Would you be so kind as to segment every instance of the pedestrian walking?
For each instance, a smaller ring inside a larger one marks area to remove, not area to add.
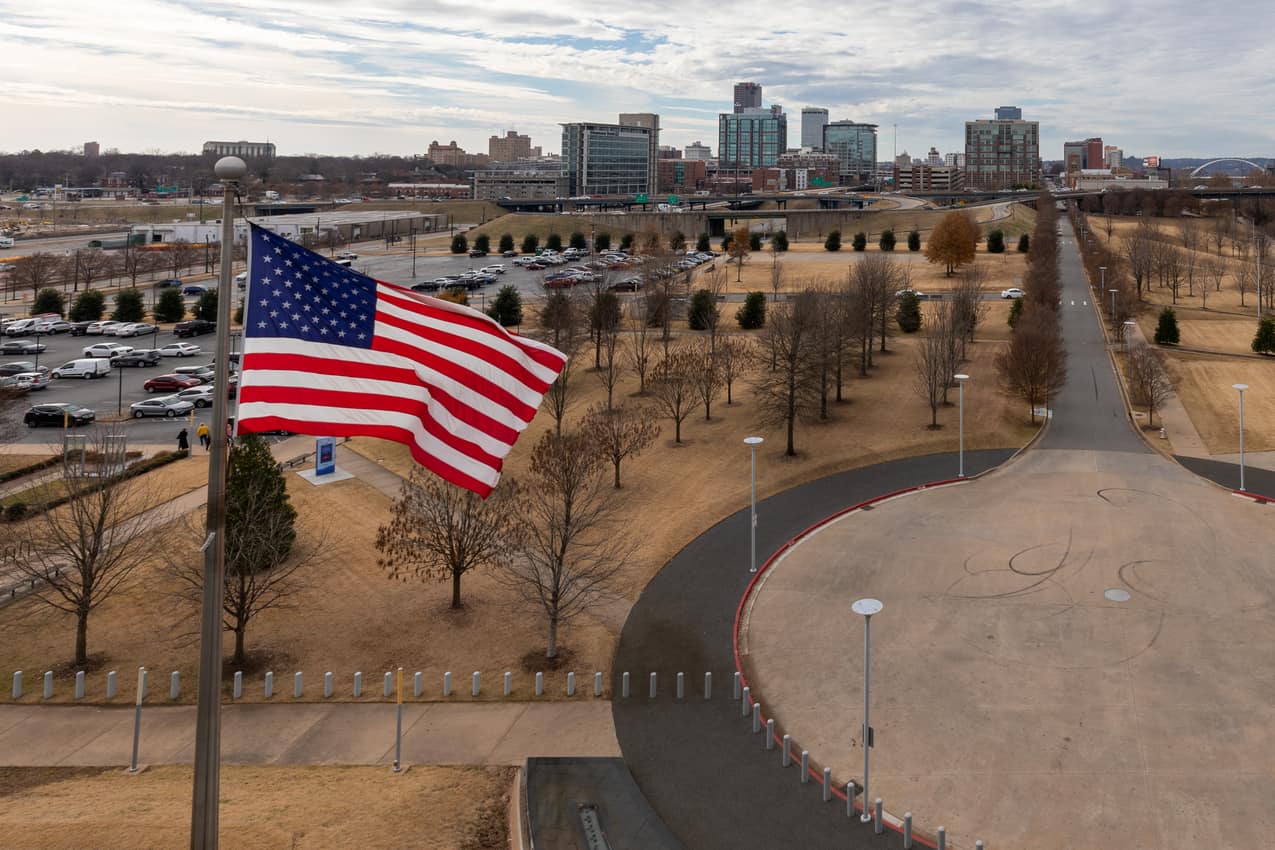
[[[211,440],[209,426],[205,423],[201,423],[197,429],[197,436],[202,446],[206,451],[210,451]]]
[[[188,433],[186,428],[183,428],[179,433],[177,439],[177,448],[179,453],[187,454],[189,452]]]

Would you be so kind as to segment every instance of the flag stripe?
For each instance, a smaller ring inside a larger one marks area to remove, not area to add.
[[[395,411],[354,409],[331,406],[320,406],[275,402],[241,402],[239,406],[241,421],[253,423],[248,430],[262,430],[257,423],[270,417],[277,417],[300,423],[311,423],[361,434],[366,427],[391,426],[403,435],[408,435],[411,443],[446,465],[471,478],[494,485],[499,477],[500,459],[494,469],[439,441],[426,430],[418,416]]]

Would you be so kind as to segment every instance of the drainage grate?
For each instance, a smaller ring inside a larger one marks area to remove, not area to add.
[[[578,804],[578,812],[582,827],[586,845],[589,850],[611,850],[601,823],[600,814],[596,805],[592,804]]]

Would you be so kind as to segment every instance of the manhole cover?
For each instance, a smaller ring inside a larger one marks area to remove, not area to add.
[[[1104,593],[1104,597],[1109,600],[1115,602],[1126,602],[1130,600],[1131,596],[1127,591],[1119,588],[1109,588]]]

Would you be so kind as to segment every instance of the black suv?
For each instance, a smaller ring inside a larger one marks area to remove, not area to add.
[[[174,335],[180,338],[191,337],[203,334],[213,333],[216,329],[215,323],[204,320],[196,320],[178,322],[174,328]]]
[[[72,404],[60,403],[36,405],[29,409],[24,416],[24,422],[28,427],[33,428],[43,425],[62,426],[82,426],[93,422],[95,418],[94,411]]]

